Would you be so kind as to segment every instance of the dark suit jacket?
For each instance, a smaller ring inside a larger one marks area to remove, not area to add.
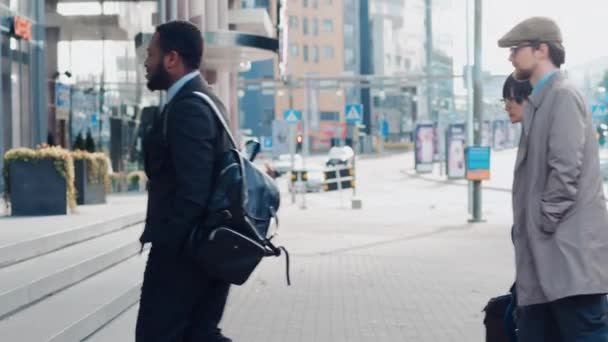
[[[225,117],[225,108],[201,77],[197,77],[184,85],[155,120],[150,130],[145,134],[144,145],[145,170],[149,180],[148,189],[148,202],[145,228],[140,240],[142,244],[150,242],[154,245],[162,245],[178,254],[193,226],[204,219],[208,201],[212,192],[217,169],[215,165],[220,155],[230,147],[220,122],[207,104],[192,92],[196,91],[203,92],[212,98]]]

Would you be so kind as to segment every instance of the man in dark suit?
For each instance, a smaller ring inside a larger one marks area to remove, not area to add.
[[[211,97],[225,116],[225,110],[218,98],[211,91],[199,74],[203,50],[202,34],[196,26],[188,22],[174,21],[158,26],[148,48],[148,54],[145,64],[149,90],[167,90],[166,104],[145,136],[144,143],[145,168],[149,181],[148,205],[145,229],[140,239],[142,245],[148,242],[152,244],[144,277],[136,333],[136,342],[221,342],[230,342],[229,338],[224,337],[218,327],[228,296],[229,284],[209,276],[189,258],[183,246],[192,228],[204,218],[216,173],[215,165],[219,155],[227,149],[227,139],[212,109],[192,92],[202,92]]]

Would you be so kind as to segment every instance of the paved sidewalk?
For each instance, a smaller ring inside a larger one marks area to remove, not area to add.
[[[467,224],[466,188],[459,185],[431,182],[401,173],[411,157],[405,154],[360,162],[357,174],[360,184],[358,193],[363,202],[363,211],[348,210],[350,194],[345,192],[342,199],[335,193],[308,194],[306,201],[308,209],[302,210],[285,200],[280,212],[282,226],[279,241],[288,246],[292,254],[292,287],[285,286],[284,259],[266,260],[246,285],[233,288],[224,322],[225,333],[238,341],[321,341],[361,342],[374,341],[483,341],[482,309],[489,298],[506,292],[512,283],[514,272],[512,246],[509,238],[510,216],[510,195],[503,192],[487,192],[484,196],[484,215],[488,221],[483,224]]]

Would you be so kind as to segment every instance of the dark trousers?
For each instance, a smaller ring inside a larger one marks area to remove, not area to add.
[[[139,312],[136,328],[136,342],[214,342],[222,335],[218,326],[221,320],[229,291],[229,284],[207,276],[190,260],[184,256],[176,256],[163,248],[152,246],[144,275]]]
[[[566,298],[550,303],[520,307],[517,320],[518,334],[518,342],[608,342],[608,301],[605,295],[586,295]]]

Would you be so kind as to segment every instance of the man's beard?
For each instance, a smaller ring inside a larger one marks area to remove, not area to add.
[[[515,79],[521,81],[529,80],[531,78],[533,71],[531,70],[527,70],[516,68],[514,74]]]
[[[147,86],[150,91],[163,90],[167,90],[170,86],[171,82],[169,73],[167,71],[164,67],[162,63],[159,63],[154,73],[149,75]]]

